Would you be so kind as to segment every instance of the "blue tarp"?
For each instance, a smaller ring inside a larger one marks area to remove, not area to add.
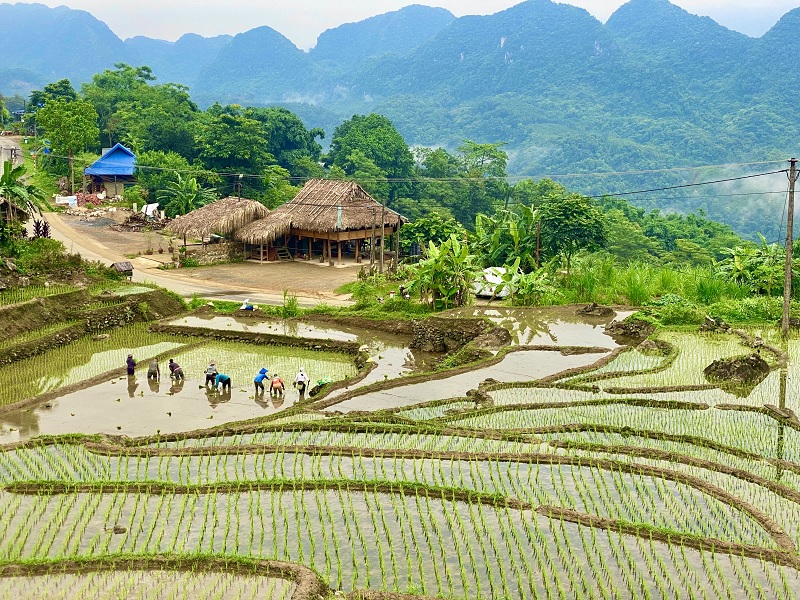
[[[132,151],[118,143],[83,171],[86,175],[107,176],[133,176],[136,159]]]

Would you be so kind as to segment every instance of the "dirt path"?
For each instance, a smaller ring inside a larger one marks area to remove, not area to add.
[[[19,142],[20,137],[0,136],[0,163],[9,160],[14,156],[14,166],[23,163],[22,152]]]
[[[81,254],[85,258],[109,265],[114,262],[129,261],[134,265],[134,281],[154,283],[188,298],[195,294],[204,297],[238,301],[248,298],[251,302],[266,304],[282,304],[284,289],[296,296],[301,306],[307,307],[325,303],[335,306],[345,306],[351,303],[349,297],[335,294],[334,290],[343,284],[357,279],[357,270],[353,268],[340,269],[323,266],[315,263],[293,262],[261,265],[256,263],[243,263],[167,271],[158,270],[160,263],[157,258],[138,257],[134,259],[127,258],[120,250],[124,242],[117,239],[125,234],[70,222],[59,213],[48,213],[44,215],[50,225],[52,237],[63,242],[68,251]],[[141,242],[135,237],[143,234],[132,234],[130,244],[135,247]]]

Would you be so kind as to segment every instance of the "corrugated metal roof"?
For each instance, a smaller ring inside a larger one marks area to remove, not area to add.
[[[85,175],[112,176],[132,176],[134,172],[136,158],[132,151],[118,143],[113,147],[90,166],[84,170]]]

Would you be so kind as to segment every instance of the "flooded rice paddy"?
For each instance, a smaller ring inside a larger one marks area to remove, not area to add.
[[[701,371],[715,359],[752,353],[740,336],[664,330],[653,336],[669,349],[659,353],[622,348],[602,330],[608,319],[577,318],[573,309],[490,309],[465,310],[452,316],[486,316],[511,331],[515,345],[549,345],[553,351],[521,349],[457,373],[422,371],[435,357],[411,353],[408,339],[332,326],[318,327],[222,317],[173,323],[189,326],[355,342],[368,348],[376,367],[358,382],[352,355],[167,335],[129,327],[105,339],[63,350],[57,382],[27,363],[16,393],[49,395],[44,403],[2,415],[5,442],[28,439],[29,444],[5,446],[0,454],[0,562],[96,557],[203,554],[284,561],[315,570],[325,588],[346,592],[370,590],[456,598],[796,598],[800,587],[800,426],[798,340],[789,340],[789,366],[783,370],[777,356],[764,355],[775,370],[757,386],[738,395],[711,385]],[[1,594],[71,597],[85,589],[102,598],[120,592],[143,598],[182,597],[289,598],[299,589],[297,580],[185,571],[172,580],[161,572],[125,568],[102,573],[60,573],[0,578]],[[303,400],[291,386],[282,402],[256,397],[251,379],[262,366],[290,381],[301,365],[312,378],[347,382],[341,389]],[[120,366],[130,347],[140,356],[162,355],[162,382],[147,382],[145,359],[132,379],[115,375],[76,389],[73,384]],[[211,359],[234,380],[229,398],[204,389],[202,371]],[[187,380],[178,386],[165,377],[167,357],[175,358],[185,369]],[[110,433],[111,437],[33,439],[37,434]],[[593,354],[561,354],[559,346],[594,347]],[[39,357],[39,368],[50,363],[49,354]]]

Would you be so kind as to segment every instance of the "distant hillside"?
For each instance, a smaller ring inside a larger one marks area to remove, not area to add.
[[[406,55],[449,25],[455,18],[450,12],[444,9],[413,5],[400,10],[380,15],[355,23],[349,23],[327,30],[320,35],[315,46],[309,53],[312,60],[340,72],[359,66],[369,58],[386,54]],[[358,40],[357,45],[352,42]]]
[[[135,64],[150,66],[161,82],[180,82],[193,87],[204,65],[213,61],[220,52],[234,37],[226,35],[209,38],[205,38],[195,34],[186,34],[175,42],[170,42],[139,36],[125,40],[125,44],[135,55]]]
[[[616,11],[605,25],[582,9],[545,0],[531,0],[492,15],[455,18],[445,10],[415,5],[323,32],[312,52],[302,52],[281,34],[265,25],[231,37],[204,38],[190,34],[173,43],[138,37],[122,42],[104,25],[85,12],[25,4],[0,4],[0,45],[5,61],[0,74],[0,92],[13,93],[68,76],[76,86],[117,62],[151,65],[159,82],[173,81],[190,85],[192,98],[202,107],[217,102],[259,106],[280,104],[299,114],[309,127],[324,127],[330,136],[334,127],[352,115],[379,112],[392,120],[408,143],[453,148],[467,139],[483,142],[507,142],[509,173],[536,177],[637,171],[642,174],[560,178],[565,185],[592,194],[663,187],[725,175],[726,171],[663,173],[668,168],[784,159],[799,154],[800,122],[793,114],[800,85],[800,8],[789,12],[765,35],[757,40],[722,27],[710,18],[693,15],[665,0],[631,0]],[[760,230],[771,240],[780,238],[781,187],[777,181],[766,191],[759,180],[746,188],[762,195],[740,197],[741,187],[720,196],[688,190],[680,193],[635,195],[631,200],[642,207],[682,211],[702,210],[749,236]]]
[[[5,69],[25,69],[39,74],[48,82],[67,77],[77,82],[90,80],[93,74],[112,67],[115,62],[128,61],[132,58],[124,44],[107,26],[87,12],[64,7],[50,8],[40,4],[0,4],[0,55]]]

